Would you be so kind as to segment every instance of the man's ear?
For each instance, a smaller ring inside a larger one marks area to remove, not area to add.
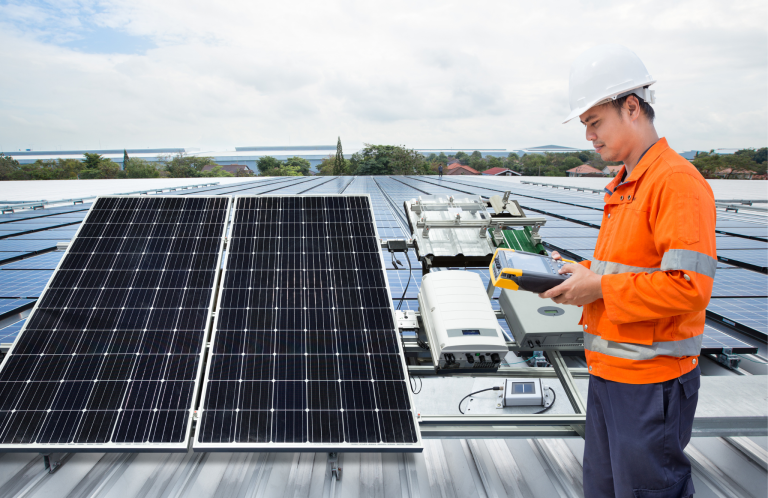
[[[634,94],[630,94],[624,103],[624,108],[627,112],[628,116],[631,121],[635,120],[640,116],[641,112],[639,101]]]

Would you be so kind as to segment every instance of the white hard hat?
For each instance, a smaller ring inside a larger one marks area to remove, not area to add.
[[[650,104],[655,103],[655,92],[647,88],[655,82],[638,56],[626,47],[616,44],[607,44],[594,47],[582,53],[572,64],[569,80],[569,102],[571,111],[564,123],[568,122],[593,107],[633,93]]]

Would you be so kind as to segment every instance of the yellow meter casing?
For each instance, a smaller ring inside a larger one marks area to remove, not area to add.
[[[523,290],[537,293],[541,293],[558,285],[569,278],[571,274],[558,274],[559,270],[563,265],[576,262],[569,260],[555,260],[548,256],[509,249],[498,248],[494,255],[489,268],[491,280],[494,286],[514,290]]]

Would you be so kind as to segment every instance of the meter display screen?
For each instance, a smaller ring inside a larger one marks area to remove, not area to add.
[[[538,273],[551,273],[551,270],[544,258],[538,256],[526,255],[516,252],[504,252],[507,262],[506,267],[511,268]]]
[[[522,383],[512,383],[512,394],[535,394],[535,388],[533,382],[526,382]]]

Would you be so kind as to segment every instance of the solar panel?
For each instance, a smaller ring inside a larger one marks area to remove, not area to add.
[[[194,444],[195,449],[229,451],[240,449],[307,451],[422,451],[408,386],[402,348],[395,329],[393,311],[369,197],[358,195],[340,196],[303,196],[237,197],[202,398],[199,421]]]
[[[712,297],[768,297],[768,275],[753,271],[731,267],[728,269],[717,269],[715,276]]]
[[[0,368],[0,450],[39,451],[99,450],[186,451],[206,334],[210,321],[216,277],[230,200],[226,197],[106,197],[98,198]]]
[[[757,269],[763,269],[768,268],[768,251],[764,250],[758,250],[747,249],[743,250],[717,250],[717,257],[731,264],[737,265],[740,263],[752,266]]]
[[[0,298],[35,298],[39,297],[49,281],[53,271],[49,270],[30,270],[26,271],[14,270],[3,270],[0,270]]]
[[[44,254],[26,258],[22,260],[9,263],[0,267],[3,270],[11,269],[18,270],[37,270],[48,269],[52,270],[56,269],[60,261],[65,253],[62,251],[53,251]],[[0,257],[3,255],[0,252]]]
[[[0,318],[6,318],[14,313],[19,312],[31,306],[29,305],[36,301],[33,299],[10,299],[0,298]]]
[[[723,250],[735,250],[754,249],[761,250],[764,252],[768,252],[768,243],[760,241],[730,236],[721,236],[716,237],[716,242],[718,251]]]
[[[768,335],[768,299],[764,298],[721,298],[717,299],[712,299],[707,307],[708,316],[719,319],[719,321],[735,328],[740,328],[739,325],[750,328],[763,334]]]
[[[742,354],[753,354],[757,353],[757,348],[720,330],[714,328],[708,324],[705,324],[702,342],[702,354],[714,353],[718,354],[725,348],[731,348],[733,353]]]
[[[11,262],[23,257],[26,255],[31,255],[34,253],[24,252],[0,252],[0,264],[7,262]]]
[[[0,344],[6,345],[14,342],[24,323],[27,319],[23,319],[19,321],[1,329],[0,330]]]

